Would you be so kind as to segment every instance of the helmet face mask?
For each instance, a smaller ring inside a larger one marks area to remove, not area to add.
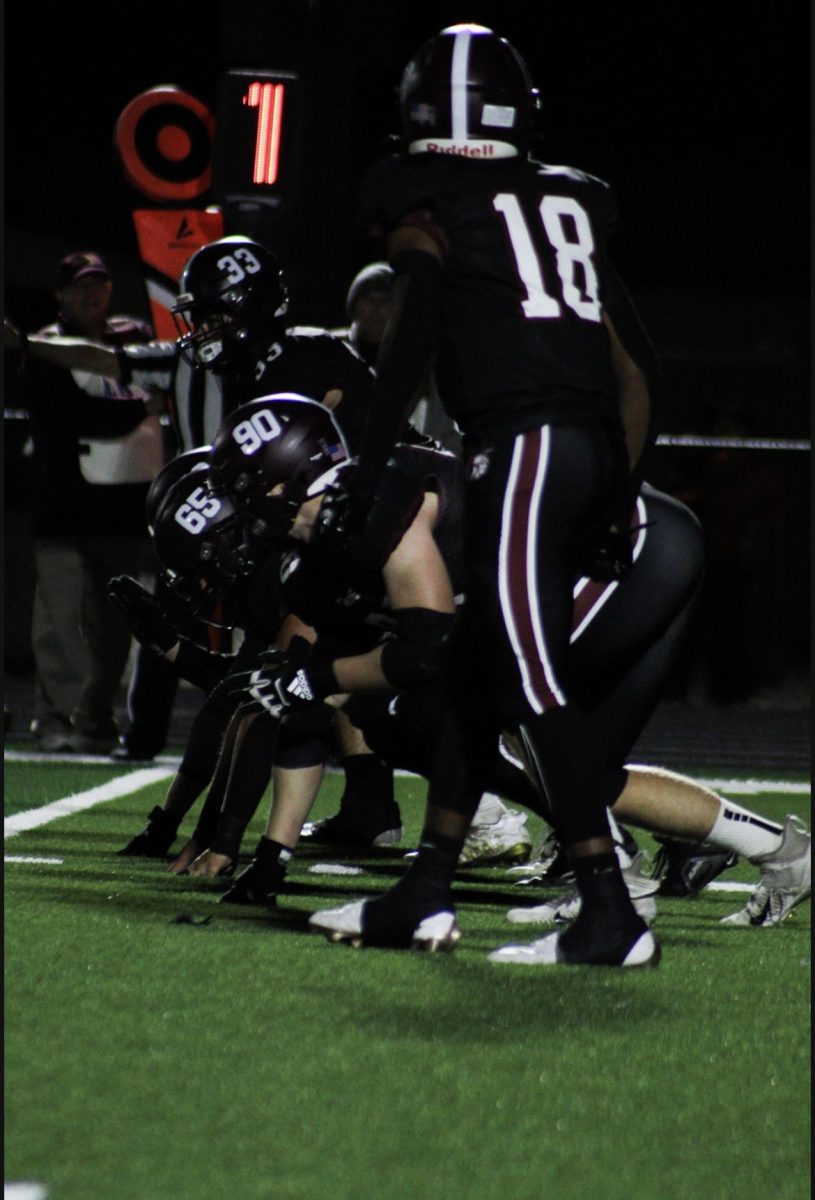
[[[253,355],[282,331],[288,310],[288,287],[277,259],[261,244],[240,235],[230,235],[199,249],[186,264],[180,279],[180,292],[172,311],[179,334],[178,345],[180,353],[190,364],[204,367],[217,373],[239,373],[253,367]]]
[[[399,89],[399,110],[409,153],[439,153],[486,160],[524,155],[529,151],[539,99],[523,59],[507,41],[481,25],[452,25],[424,44],[405,69]]]
[[[228,496],[251,515],[250,535],[256,544],[278,543],[287,535],[302,504],[328,487],[340,465],[348,460],[348,451],[342,434],[328,409],[314,400],[292,393],[279,393],[252,401],[236,410],[223,423],[213,443],[211,455],[211,482],[215,494]]]

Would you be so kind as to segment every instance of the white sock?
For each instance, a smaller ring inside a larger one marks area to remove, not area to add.
[[[484,793],[472,821],[472,825],[488,825],[495,824],[507,810],[505,806],[498,796],[492,793]]]
[[[749,860],[774,852],[780,846],[782,839],[782,827],[727,800],[721,800],[719,813],[709,835],[705,839],[708,843],[737,853]]]
[[[610,809],[608,809],[607,814],[612,837],[614,841],[616,854],[621,868],[625,868],[631,865],[632,859],[624,847],[622,835],[618,825]]]

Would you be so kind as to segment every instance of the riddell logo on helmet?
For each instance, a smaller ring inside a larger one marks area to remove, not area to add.
[[[428,140],[426,147],[426,152],[430,153],[453,154],[476,158],[493,157],[495,152],[495,146],[490,143],[481,143],[477,145],[442,145]]]

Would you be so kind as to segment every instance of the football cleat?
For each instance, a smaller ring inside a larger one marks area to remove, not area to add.
[[[510,909],[506,915],[509,922],[523,924],[568,924],[576,918],[581,909],[581,896],[575,889],[559,899],[554,899],[532,907],[521,907]],[[622,874],[636,911],[640,917],[650,925],[656,917],[657,908],[654,897],[659,888],[659,881],[644,874],[642,868],[643,852],[637,852],[630,865],[622,868]]]
[[[283,882],[285,870],[282,866],[275,869],[265,869],[253,859],[243,872],[235,878],[229,889],[220,898],[220,903],[261,906],[265,905],[275,907],[277,900],[277,894]]]
[[[364,912],[367,901],[355,901],[339,908],[315,912],[309,920],[310,928],[327,936],[328,940],[334,943],[346,943],[357,948],[373,943],[367,938],[364,928]],[[453,912],[444,910],[431,914],[422,919],[413,930],[409,942],[410,948],[431,953],[452,951],[461,936]],[[380,945],[388,944],[379,935],[375,944]],[[402,946],[401,937],[395,941],[395,945]]]
[[[551,831],[544,839],[535,860],[508,868],[507,875],[517,875],[523,877],[517,881],[522,884],[539,883],[544,886],[566,886],[574,883],[574,872],[571,868],[566,855],[555,833]]]
[[[708,846],[697,842],[693,843],[657,838],[660,846],[654,861],[653,876],[660,882],[659,893],[664,896],[677,897],[694,897],[725,870],[735,866],[739,859],[736,853]]]
[[[165,857],[177,835],[179,821],[157,805],[149,813],[148,822],[144,829],[117,853],[124,856]]]
[[[612,955],[582,956],[568,953],[562,945],[560,933],[552,933],[541,939],[525,945],[507,945],[488,954],[488,961],[501,964],[554,966],[559,965],[579,965],[628,967],[635,968],[653,967],[658,964],[661,954],[660,947],[650,929],[635,935],[630,943]]]
[[[761,879],[743,909],[720,920],[722,924],[733,927],[767,927],[780,925],[793,909],[811,895],[811,836],[801,819],[794,815],[786,815],[781,843],[776,851],[752,861],[761,868]]]
[[[379,813],[364,824],[358,820],[352,821],[340,811],[331,817],[305,824],[301,834],[301,841],[306,843],[357,848],[375,847],[379,848],[397,845],[401,840],[403,832],[398,805],[388,805],[387,812]]]
[[[508,809],[492,824],[473,824],[468,833],[458,860],[460,866],[476,866],[503,862],[520,863],[528,861],[532,850],[532,840],[527,828],[527,814],[514,810]]]

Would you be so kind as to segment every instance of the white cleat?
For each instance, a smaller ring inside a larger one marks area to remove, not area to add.
[[[335,909],[322,910],[314,913],[309,920],[310,928],[327,936],[329,941],[336,943],[346,943],[357,949],[367,944],[363,929],[363,911],[366,901],[356,901]],[[452,951],[461,937],[454,913],[449,911],[441,911],[423,919],[412,933],[411,948],[431,953]]]
[[[414,932],[411,948],[431,953],[440,952],[452,952],[461,936],[460,931],[457,926],[455,916],[452,912],[442,911],[424,919]]]
[[[325,934],[331,942],[348,942],[357,947],[362,945],[362,911],[366,901],[355,901],[338,908],[316,911],[309,919],[309,927],[316,931]]]
[[[659,961],[661,952],[658,943],[650,931],[646,931],[638,937],[619,964],[571,961],[563,957],[560,948],[560,933],[553,933],[526,945],[507,945],[488,954],[488,961],[501,964],[542,966],[565,965],[616,965],[626,968],[639,968],[656,966]]]
[[[771,927],[780,925],[792,910],[811,895],[811,836],[801,819],[794,815],[789,814],[785,817],[781,845],[771,854],[752,861],[761,868],[761,879],[743,909],[720,920],[722,924],[732,927]]]
[[[558,925],[567,924],[574,920],[580,912],[581,900],[579,892],[575,890],[558,899],[554,899],[536,906],[511,908],[506,915],[511,923],[525,924]],[[641,872],[642,852],[638,852],[627,867],[622,867],[622,873],[635,909],[640,917],[650,925],[657,915],[655,895],[659,888],[660,883]]]
[[[526,814],[512,809],[506,809],[496,821],[490,824],[472,824],[459,857],[459,866],[473,866],[504,862],[520,863],[529,859],[532,849],[532,839],[528,831]]]

